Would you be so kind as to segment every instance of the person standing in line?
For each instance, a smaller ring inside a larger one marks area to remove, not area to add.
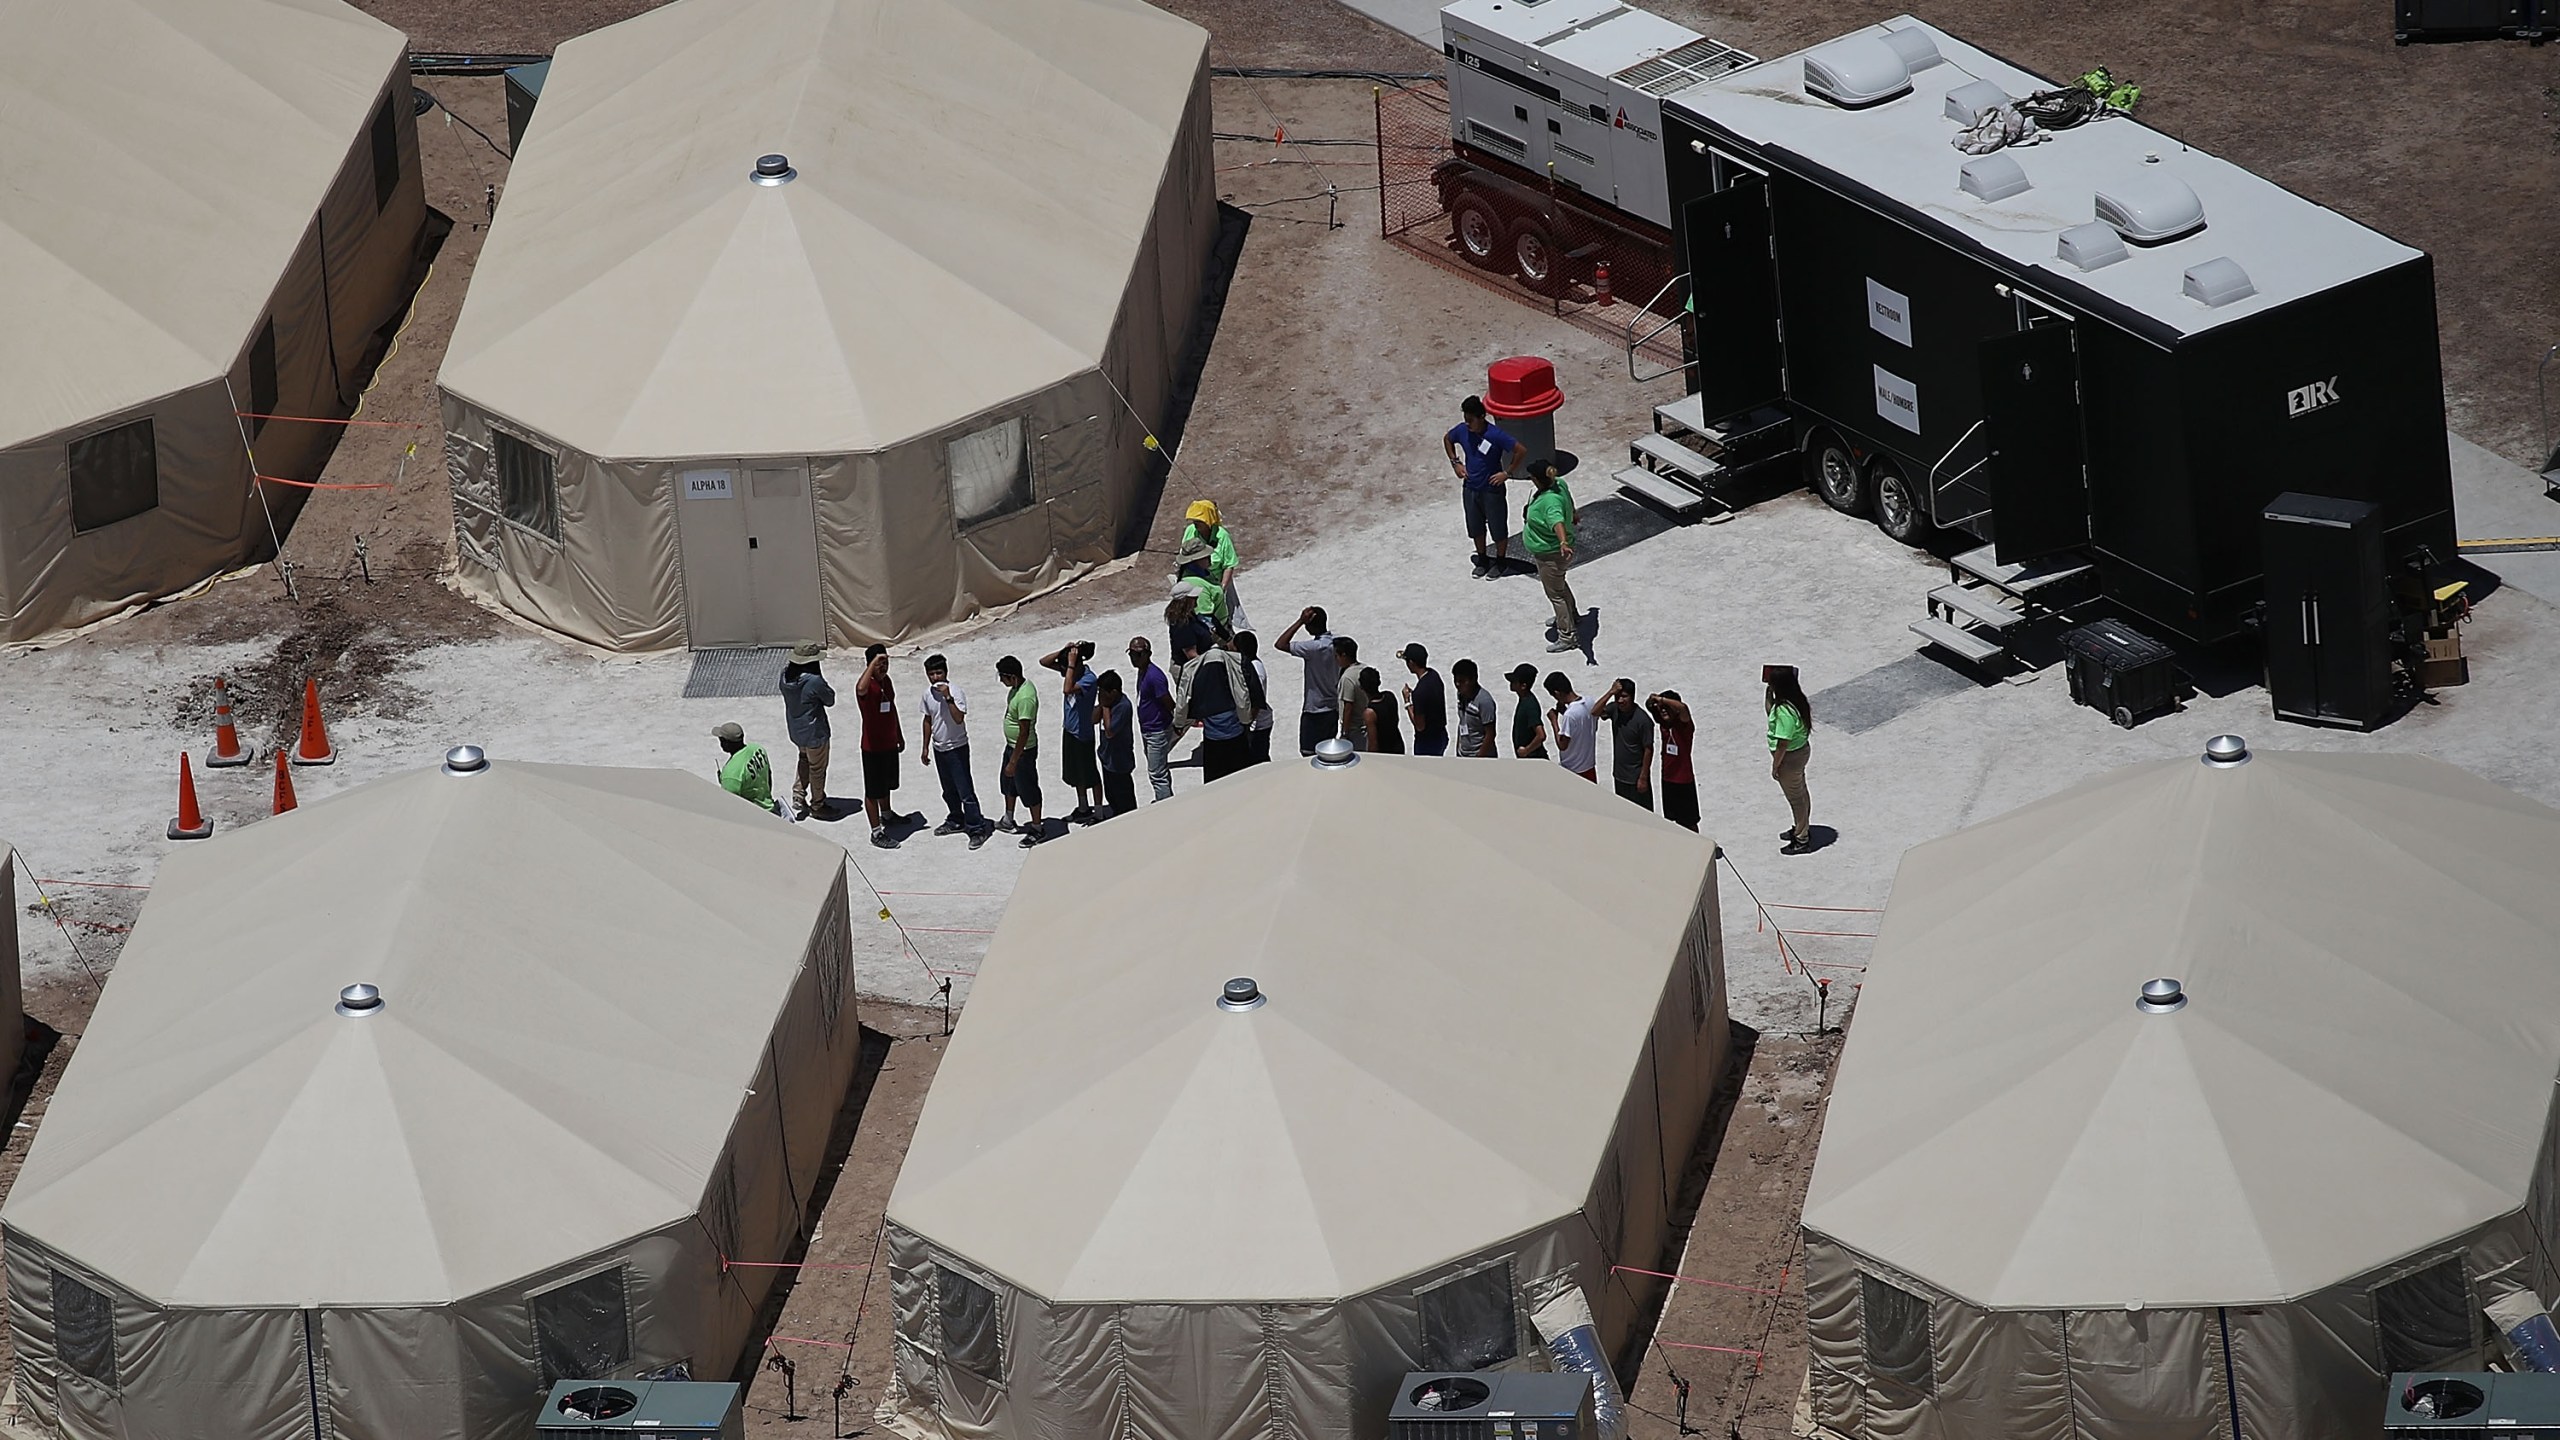
[[[1414,679],[1413,683],[1402,688],[1401,695],[1413,738],[1412,753],[1421,756],[1444,756],[1449,746],[1446,693],[1440,674],[1428,666],[1428,649],[1419,642],[1408,643],[1400,653]]]
[[[1360,670],[1356,641],[1352,637],[1335,635],[1332,642],[1339,676],[1336,694],[1340,736],[1351,743],[1355,752],[1367,748],[1370,732],[1367,719],[1368,697],[1360,682]]]
[[[1532,664],[1521,663],[1507,673],[1506,679],[1515,698],[1511,737],[1515,758],[1545,760],[1550,758],[1547,743],[1548,736],[1542,713],[1534,692],[1539,675]]]
[[[1046,839],[1038,777],[1036,727],[1038,707],[1037,688],[1028,681],[1017,658],[1007,654],[996,663],[997,677],[1007,693],[1002,724],[1004,747],[1000,771],[1000,792],[1004,800],[1004,815],[995,828],[1008,832],[1021,831],[1021,848],[1032,848]],[[1014,818],[1017,799],[1028,810],[1028,827],[1018,827]]]
[[[1365,698],[1365,710],[1368,726],[1368,750],[1384,754],[1405,754],[1406,749],[1397,702],[1383,694],[1383,679],[1374,667],[1364,667],[1358,674]]]
[[[1647,702],[1661,737],[1662,765],[1662,815],[1692,832],[1698,831],[1700,818],[1693,763],[1694,722],[1689,709],[1676,690],[1666,690],[1651,697]]]
[[[1204,498],[1191,502],[1186,511],[1186,526],[1181,540],[1185,547],[1195,542],[1206,543],[1212,550],[1206,573],[1221,588],[1227,624],[1237,632],[1248,628],[1234,582],[1238,559],[1231,530],[1224,526],[1216,502]]]
[[[713,733],[727,756],[717,778],[723,789],[775,814],[782,814],[782,807],[773,799],[771,766],[764,746],[746,743],[743,726],[731,721],[716,727]]]
[[[1478,668],[1472,658],[1462,658],[1451,665],[1450,675],[1457,698],[1455,727],[1457,755],[1462,758],[1499,758],[1495,747],[1496,707],[1494,699],[1479,683]]]
[[[1301,756],[1313,756],[1318,743],[1339,734],[1339,668],[1325,610],[1318,606],[1309,606],[1278,636],[1277,648],[1302,660],[1304,667],[1304,701],[1300,724]]]
[[[1096,818],[1094,807],[1101,799],[1101,777],[1095,758],[1095,739],[1092,721],[1097,678],[1087,662],[1091,649],[1091,642],[1073,642],[1041,659],[1040,665],[1062,676],[1062,716],[1061,777],[1074,791],[1076,804],[1066,818],[1071,823],[1091,824]]]
[[[1564,768],[1596,784],[1597,736],[1597,719],[1590,701],[1578,695],[1567,676],[1562,671],[1553,671],[1545,678],[1544,687],[1554,702],[1548,713],[1548,721],[1557,740],[1557,759]]]
[[[1518,476],[1527,454],[1518,441],[1489,422],[1481,398],[1470,395],[1461,403],[1462,422],[1444,435],[1444,453],[1461,484],[1465,525],[1474,548],[1473,572],[1479,579],[1498,579],[1509,544],[1507,481]]]
[[[793,820],[804,819],[814,811],[823,811],[828,803],[825,786],[831,740],[831,724],[825,710],[836,702],[836,694],[821,673],[823,647],[813,642],[796,646],[781,674],[779,685],[785,707],[787,733],[799,752],[791,796]]]
[[[1119,671],[1103,671],[1097,683],[1095,723],[1098,738],[1097,751],[1104,801],[1100,814],[1106,819],[1125,814],[1136,808],[1134,783],[1137,720],[1134,706],[1126,696]]]
[[[1273,732],[1276,722],[1276,707],[1270,703],[1269,675],[1267,666],[1260,656],[1258,638],[1252,631],[1239,628],[1234,639],[1234,647],[1249,673],[1257,710],[1248,734],[1248,765],[1269,763]]]
[[[1202,541],[1190,539],[1178,549],[1171,593],[1173,599],[1191,598],[1195,620],[1209,627],[1215,640],[1223,640],[1232,634],[1232,617],[1224,591],[1213,577],[1214,548]]]
[[[1655,809],[1651,776],[1656,725],[1647,709],[1639,703],[1633,680],[1621,677],[1603,698],[1602,707],[1611,723],[1613,784],[1618,797],[1639,804],[1649,812]]]
[[[855,689],[862,713],[861,748],[866,812],[871,824],[871,841],[878,848],[895,848],[897,843],[885,828],[891,822],[907,819],[894,809],[894,793],[900,782],[899,757],[904,748],[904,735],[890,675],[887,647],[875,643],[866,649],[866,668]]]
[[[1197,727],[1204,733],[1200,756],[1205,784],[1242,769],[1247,759],[1250,716],[1249,680],[1241,661],[1233,650],[1215,646],[1203,649],[1195,639],[1188,639],[1176,679],[1176,698],[1173,721],[1177,731]]]
[[[1141,635],[1130,640],[1127,654],[1135,672],[1137,724],[1142,735],[1153,801],[1169,799],[1174,791],[1170,771],[1171,750],[1177,737],[1171,722],[1173,697],[1170,682],[1163,669],[1152,664],[1152,643]]]
[[[1567,579],[1576,531],[1571,500],[1558,478],[1554,460],[1541,460],[1533,477],[1537,493],[1523,512],[1523,542],[1535,565],[1543,589],[1553,611],[1554,637],[1547,648],[1549,653],[1562,653],[1580,649],[1578,602]]]
[[[1767,736],[1771,755],[1771,774],[1789,803],[1793,822],[1786,832],[1781,854],[1793,855],[1809,853],[1816,848],[1811,839],[1809,790],[1806,779],[1812,718],[1810,702],[1802,688],[1797,669],[1790,665],[1763,665],[1764,707],[1768,716]]]
[[[974,787],[969,739],[966,727],[968,709],[965,693],[949,681],[946,657],[938,654],[928,657],[923,665],[927,683],[919,710],[946,808],[946,819],[933,832],[936,836],[966,834],[971,850],[981,847],[994,829],[982,813]]]

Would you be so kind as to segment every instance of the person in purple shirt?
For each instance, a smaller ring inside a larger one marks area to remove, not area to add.
[[[1176,737],[1171,721],[1173,704],[1172,687],[1164,671],[1151,662],[1152,643],[1142,635],[1129,641],[1128,657],[1136,673],[1136,709],[1138,730],[1143,741],[1154,802],[1171,798],[1173,790],[1170,768],[1171,753]]]
[[[1462,479],[1462,499],[1467,529],[1474,548],[1473,567],[1478,579],[1498,578],[1509,541],[1506,481],[1519,476],[1527,454],[1517,440],[1490,423],[1481,398],[1471,395],[1462,402],[1462,422],[1444,435],[1444,451],[1455,475]]]

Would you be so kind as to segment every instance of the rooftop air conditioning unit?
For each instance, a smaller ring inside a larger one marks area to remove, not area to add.
[[[2026,191],[2032,186],[2022,167],[2014,157],[2000,152],[1966,161],[1960,167],[1960,190],[1986,202],[1995,202]]]
[[[1851,36],[1807,52],[1802,61],[1804,86],[1807,92],[1847,108],[1866,107],[1908,92],[1911,86],[1910,68],[1902,54],[1875,33]]]
[[[2527,1440],[2560,1436],[2560,1374],[2521,1372],[2513,1373],[2401,1373],[2390,1377],[2382,1429],[2387,1440],[2442,1440],[2489,1435]]]
[[[630,1440],[638,1436],[666,1437],[675,1440],[744,1440],[742,1390],[737,1384],[687,1381],[611,1380],[566,1380],[555,1383],[534,1425],[538,1440],[591,1440],[595,1437]]]
[[[1569,1440],[1598,1440],[1590,1377],[1581,1373],[1482,1371],[1461,1373],[1412,1373],[1405,1375],[1389,1418],[1389,1440]]]
[[[2210,307],[2219,307],[2256,294],[2254,284],[2243,268],[2229,256],[2212,259],[2188,268],[2183,275],[2182,288],[2185,295]]]
[[[2188,184],[2165,171],[2146,168],[2120,176],[2095,191],[2095,218],[2116,230],[2125,240],[2137,244],[2157,244],[2201,228],[2206,221],[2202,201]]]

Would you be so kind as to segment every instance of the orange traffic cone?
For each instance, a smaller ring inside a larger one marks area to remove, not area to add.
[[[297,802],[288,767],[288,756],[280,749],[276,754],[272,810],[270,815],[280,815],[297,808]]]
[[[216,698],[216,744],[207,761],[208,768],[224,768],[248,765],[254,757],[241,743],[238,737],[225,681],[219,676],[213,681]]]
[[[336,757],[325,730],[315,678],[307,679],[299,738],[290,757],[293,765],[325,765],[334,763]]]
[[[200,809],[188,754],[182,751],[177,815],[168,826],[167,837],[172,840],[207,838],[214,828],[203,816]]]

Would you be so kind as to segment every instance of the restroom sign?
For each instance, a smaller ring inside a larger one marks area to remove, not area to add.
[[[681,477],[684,498],[691,500],[728,499],[733,497],[733,472],[726,469],[686,470]]]
[[[1868,321],[1873,330],[1905,346],[1912,345],[1912,330],[1908,297],[1869,278],[1866,283]]]

